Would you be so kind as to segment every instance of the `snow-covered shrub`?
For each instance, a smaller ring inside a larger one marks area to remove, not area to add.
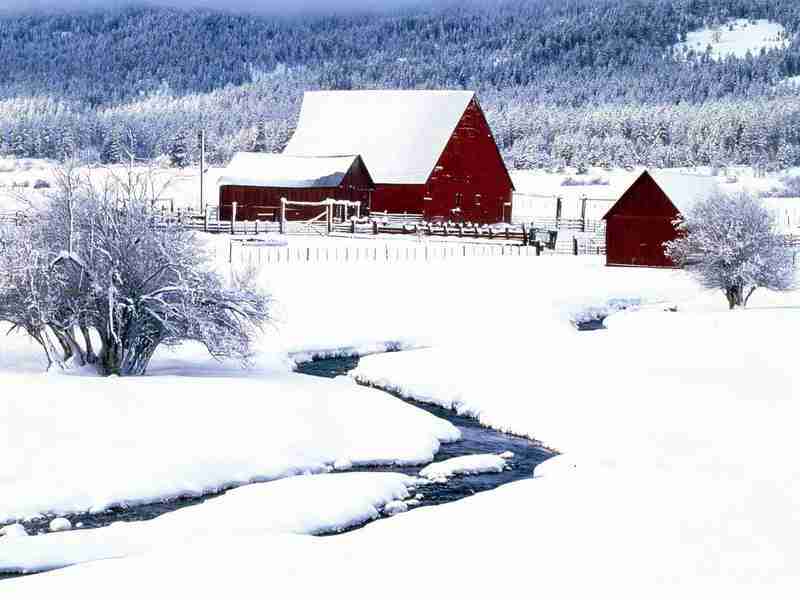
[[[788,290],[795,284],[795,270],[793,257],[786,245],[785,238],[777,232],[773,214],[753,196],[744,192],[729,195],[719,192],[694,206],[676,222],[679,235],[677,239],[665,243],[665,252],[677,265],[682,266],[695,276],[705,288],[723,290],[731,308],[745,306],[754,291],[760,287],[775,290]]]
[[[54,189],[45,208],[37,212],[24,226],[5,228],[0,236],[0,321],[6,321],[23,330],[41,345],[51,365],[96,365],[99,374],[143,375],[155,350],[162,345],[172,345],[191,340],[201,343],[216,358],[234,358],[245,362],[250,358],[252,344],[260,329],[269,319],[269,297],[253,286],[254,277],[234,277],[230,285],[216,272],[196,236],[179,225],[160,222],[151,207],[159,191],[150,175],[130,172],[119,178],[111,177],[97,188],[68,166],[56,173]]]

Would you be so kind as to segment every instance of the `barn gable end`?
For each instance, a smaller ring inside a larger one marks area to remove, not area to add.
[[[662,171],[644,171],[604,216],[606,223],[607,265],[623,266],[675,267],[673,263],[664,253],[664,242],[675,239],[678,235],[673,222],[695,202],[709,195],[716,187],[713,178]]]
[[[454,129],[427,181],[428,199],[425,203],[425,217],[431,219],[435,218],[484,222],[497,222],[509,220],[511,215],[510,196],[514,186],[477,98],[473,97]]]

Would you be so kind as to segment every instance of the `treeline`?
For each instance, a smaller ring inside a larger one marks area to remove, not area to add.
[[[691,30],[737,18],[768,19],[781,23],[791,35],[800,31],[800,5],[794,0],[500,0],[494,2],[480,1],[378,14],[284,18],[150,7],[50,15],[0,17],[0,97],[49,95],[73,100],[92,108],[128,102],[158,92],[178,95],[207,92],[250,82],[253,69],[268,73],[280,67],[311,69],[320,87],[339,89],[366,87],[462,87],[485,90],[535,86],[537,101],[574,106],[601,102],[699,102],[728,95],[758,95],[779,78],[800,73],[800,44],[794,39],[788,50],[736,61],[684,61],[673,55],[671,48]]]
[[[198,131],[205,130],[210,161],[225,162],[237,149],[281,150],[291,134],[305,89],[464,87],[477,90],[504,155],[514,167],[650,164],[662,166],[744,163],[771,168],[800,164],[800,117],[796,90],[779,83],[786,77],[800,73],[800,4],[787,0],[502,0],[491,4],[407,10],[390,14],[283,18],[153,8],[0,18],[0,153],[56,159],[76,155],[92,163],[171,155],[178,164],[196,159]],[[671,47],[693,29],[724,24],[732,18],[765,18],[782,23],[791,39],[788,49],[717,62],[703,54],[687,59],[676,55]]]

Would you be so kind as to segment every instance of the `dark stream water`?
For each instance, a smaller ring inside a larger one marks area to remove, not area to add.
[[[410,404],[448,421],[461,431],[462,437],[458,442],[442,444],[434,459],[434,463],[460,456],[478,454],[497,454],[508,451],[513,452],[515,456],[508,461],[511,469],[498,473],[458,476],[445,483],[435,483],[418,488],[423,495],[419,506],[434,505],[458,500],[478,492],[493,489],[503,484],[532,477],[534,466],[553,456],[553,452],[526,438],[503,433],[482,426],[476,420],[458,415],[453,411],[422,403],[393,394]],[[350,357],[315,361],[299,365],[298,372],[314,376],[334,377],[346,374],[357,366],[359,359]],[[418,475],[422,466],[385,466],[354,469],[361,471],[382,471],[399,472],[414,476]]]
[[[419,487],[416,491],[422,494],[418,505],[411,507],[435,505],[455,501],[517,480],[530,478],[536,465],[553,456],[553,452],[528,439],[495,431],[482,426],[475,420],[457,415],[455,412],[403,398],[405,402],[447,420],[459,428],[462,434],[461,440],[442,445],[433,461],[437,462],[459,456],[478,454],[513,452],[515,456],[509,460],[509,469],[499,473],[457,476],[444,483],[434,483]],[[82,528],[98,528],[122,521],[142,521],[152,519],[162,514],[199,503],[222,494],[223,490],[203,497],[179,498],[150,504],[114,508],[98,513],[75,514],[68,517],[74,526],[80,522]],[[350,357],[314,361],[300,365],[296,371],[307,375],[332,378],[346,374],[358,365],[359,358]],[[357,468],[353,471],[382,472],[399,472],[415,477],[424,466],[379,466]],[[32,535],[48,533],[49,519],[43,518],[24,523],[26,528]],[[0,579],[15,575],[0,575]]]

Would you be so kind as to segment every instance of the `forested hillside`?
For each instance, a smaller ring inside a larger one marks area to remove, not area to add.
[[[800,73],[800,5],[793,0],[501,0],[362,15],[274,17],[195,10],[148,8],[0,17],[0,152],[56,158],[77,152],[86,160],[118,161],[132,151],[141,159],[185,148],[192,155],[197,130],[206,129],[212,159],[222,161],[237,149],[280,149],[290,135],[303,90],[377,87],[476,88],[505,154],[514,167],[650,162],[658,165],[749,163],[768,168],[800,163],[800,105],[795,88],[780,82]],[[687,56],[673,49],[691,30],[724,26],[736,19],[767,19],[783,26],[787,47],[718,61],[700,48]]]

